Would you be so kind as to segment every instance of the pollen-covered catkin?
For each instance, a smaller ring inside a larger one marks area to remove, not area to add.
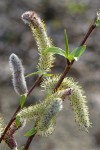
[[[37,47],[38,45],[39,57],[39,61],[37,66],[38,70],[41,73],[39,74],[44,74],[50,71],[51,69],[52,66],[53,68],[54,59],[55,61],[53,54],[51,53],[46,52],[46,49],[50,47],[52,47],[52,43],[50,38],[48,37],[45,25],[38,15],[33,11],[28,11],[23,14],[22,15],[22,19],[25,23],[29,25],[32,31],[34,37],[36,41]]]
[[[41,115],[41,112],[42,114],[44,109],[45,109],[43,105],[44,105],[43,101],[42,103],[30,106],[26,108],[25,106],[22,110],[21,108],[20,112],[17,114],[18,115],[16,116],[21,118],[19,119],[26,120],[26,123],[30,122],[31,120],[35,120],[37,118]]]
[[[12,79],[14,88],[17,94],[21,95],[26,94],[27,94],[27,90],[28,92],[27,87],[24,75],[24,68],[23,68],[21,60],[19,59],[17,55],[13,54],[11,54],[9,60],[12,72]]]
[[[87,131],[88,131],[88,128],[91,127],[91,121],[90,123],[88,108],[86,104],[87,103],[86,100],[86,95],[85,97],[84,92],[81,86],[71,78],[65,78],[62,83],[60,87],[59,88],[56,93],[60,94],[63,89],[70,88],[72,89],[71,95],[69,97],[70,103],[74,112],[75,116],[75,120],[78,122],[79,126],[83,128]],[[45,92],[49,94],[49,93],[53,93],[54,88],[58,81],[60,77],[59,75],[57,76],[56,74],[56,76],[45,78],[41,85]]]

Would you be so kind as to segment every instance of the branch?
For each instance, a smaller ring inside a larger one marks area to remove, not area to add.
[[[69,62],[67,63],[68,65],[67,67],[67,64],[59,80],[54,89],[54,91],[55,93],[61,84],[63,80],[66,76],[71,68],[71,67],[75,61],[74,59],[70,64]],[[84,37],[79,46],[83,46],[92,32],[96,27],[95,22],[95,18],[93,23],[89,28],[87,32]],[[36,134],[37,133],[34,134],[28,138],[28,139],[25,145],[23,150],[28,150],[29,147],[32,141]]]
[[[1,138],[0,139],[0,143],[1,143],[3,139],[9,128],[15,119],[16,114],[20,111],[21,108],[20,105],[19,105],[15,112],[10,120],[3,133],[2,134]],[[41,82],[42,76],[38,77],[37,79],[31,88],[28,92],[27,97],[28,97],[37,85]]]

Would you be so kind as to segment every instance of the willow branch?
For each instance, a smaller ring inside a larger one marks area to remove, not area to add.
[[[74,59],[73,61],[69,63],[69,61],[68,61],[66,66],[59,80],[54,89],[54,92],[58,91],[57,90],[60,86],[66,76],[70,70],[72,66],[75,61]],[[84,37],[80,43],[79,47],[80,46],[83,46],[87,40],[90,35],[96,27],[95,22],[95,18],[93,23],[89,28],[87,32]],[[24,147],[24,150],[28,150],[29,147],[32,141],[36,134],[37,133],[33,134],[33,135],[29,137]]]

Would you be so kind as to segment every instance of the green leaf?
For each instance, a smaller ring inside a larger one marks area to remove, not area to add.
[[[66,52],[60,48],[58,47],[49,47],[51,48],[47,48],[46,51],[49,52],[53,53],[54,54],[58,54],[65,57],[66,59]]]
[[[64,36],[66,49],[66,54],[67,58],[69,54],[69,48],[68,43],[68,39],[66,31],[66,28],[64,31]]]
[[[25,78],[27,78],[32,76],[36,74],[40,74],[40,72],[38,71],[36,72],[34,72],[25,76]]]
[[[71,52],[69,57],[67,58],[72,58],[76,60],[78,60],[82,54],[83,54],[86,49],[86,45],[82,45],[84,46],[81,46],[75,49]]]
[[[31,136],[37,132],[37,129],[36,128],[32,128],[32,129],[27,132],[26,132],[24,136],[28,136],[27,137]]]
[[[70,62],[71,61],[74,60],[74,56],[72,56],[69,54],[67,58]]]
[[[50,77],[48,76],[53,76],[53,74],[44,74],[43,76]]]
[[[24,94],[25,95],[21,95],[20,102],[21,109],[23,107],[26,100],[26,95]]]
[[[16,119],[16,127],[18,128],[20,125],[20,116],[17,116]]]

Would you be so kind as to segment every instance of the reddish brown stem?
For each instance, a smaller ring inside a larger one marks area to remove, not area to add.
[[[20,105],[19,105],[15,112],[10,120],[3,133],[0,139],[0,144],[3,139],[9,128],[15,119],[16,114],[19,112],[21,108]],[[39,83],[41,82],[42,76],[38,77],[37,79],[31,88],[28,92],[27,96],[27,98],[30,94]]]
[[[71,68],[72,64],[73,66],[74,61],[74,59],[70,64],[69,61],[67,62],[68,66],[66,64],[66,66],[63,73],[62,74],[59,80],[54,89],[54,91],[58,91],[57,90],[61,84],[63,80],[68,73]],[[88,31],[81,42],[79,46],[83,46],[90,35],[95,28],[97,26],[93,23],[89,28]],[[29,137],[24,147],[24,150],[28,150],[29,147],[32,141],[36,134],[35,132],[35,134]],[[94,20],[94,22],[95,22],[95,21]]]
[[[28,150],[28,149],[30,145],[37,132],[35,132],[35,134],[34,134],[28,138],[28,139],[23,150]]]
[[[90,35],[95,28],[97,26],[94,24],[92,25],[91,25],[87,33],[84,37],[81,43],[80,42],[80,46],[83,46]]]
[[[54,92],[57,91],[57,90],[61,84],[63,80],[69,71],[71,67],[74,62],[75,61],[71,62],[68,66],[66,65],[65,69],[60,78],[58,82],[55,87]]]

